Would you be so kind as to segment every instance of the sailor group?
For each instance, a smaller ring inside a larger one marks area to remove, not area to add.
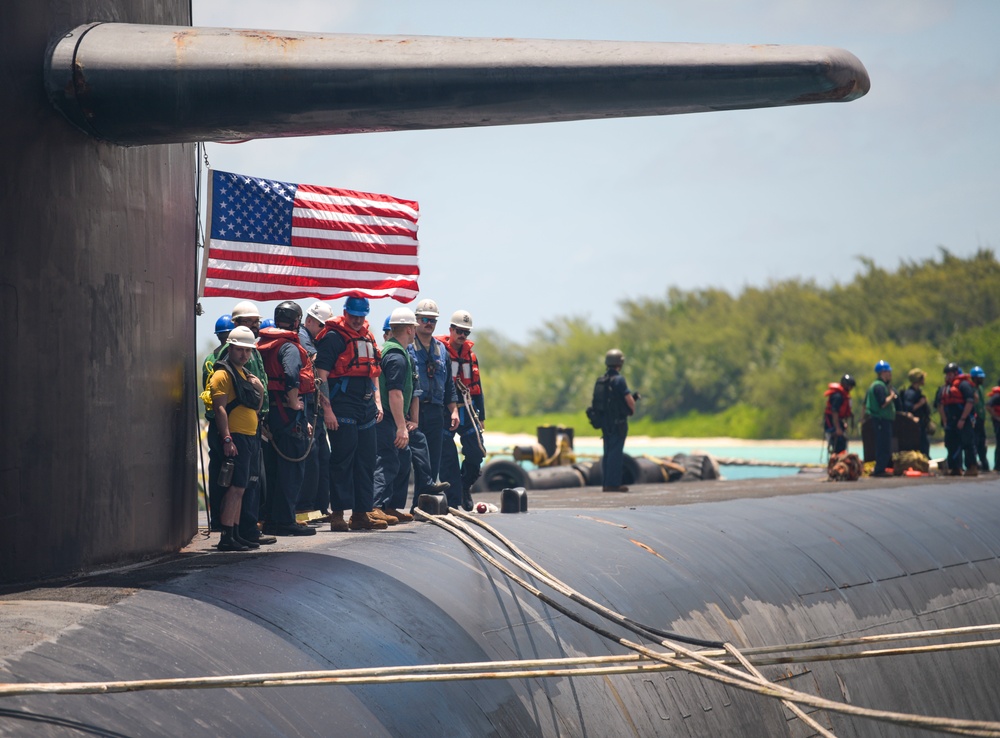
[[[975,366],[966,374],[956,362],[949,362],[944,366],[942,383],[931,400],[923,392],[927,373],[916,367],[906,374],[910,386],[898,393],[892,383],[892,366],[881,359],[874,367],[876,377],[864,395],[863,422],[871,422],[875,444],[875,466],[871,476],[887,476],[891,475],[893,430],[897,417],[917,423],[918,437],[916,450],[928,457],[930,448],[929,438],[936,430],[935,415],[944,429],[944,441],[947,453],[944,465],[947,474],[954,476],[976,476],[990,468],[986,447],[986,419],[990,418],[997,443],[993,468],[1000,471],[1000,385],[984,392],[986,374],[982,366]],[[839,382],[829,384],[825,394],[824,429],[827,436],[831,455],[846,452],[848,424],[853,418],[850,393],[857,383],[851,375],[845,374]]]
[[[324,301],[313,302],[305,313],[297,303],[285,300],[274,309],[273,321],[263,321],[255,303],[243,301],[217,320],[215,333],[221,343],[204,361],[202,377],[209,456],[209,518],[211,529],[221,531],[219,551],[245,551],[276,542],[276,536],[315,535],[317,524],[327,523],[334,532],[378,530],[411,521],[421,495],[444,495],[448,506],[472,509],[471,487],[478,478],[485,453],[482,436],[485,411],[478,361],[470,339],[474,320],[467,310],[454,311],[447,335],[434,335],[439,315],[438,305],[428,298],[418,302],[414,311],[399,306],[384,320],[381,346],[369,327],[370,302],[366,297],[347,297],[340,316]],[[308,522],[299,522],[300,513],[312,513]],[[412,475],[413,498],[406,509]]]

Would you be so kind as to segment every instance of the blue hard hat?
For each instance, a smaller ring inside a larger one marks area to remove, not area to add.
[[[890,364],[884,360],[880,360],[875,364],[874,370],[876,374],[886,371],[892,371]]]
[[[275,320],[269,318],[263,320],[261,324],[261,329],[268,328],[276,328]]]
[[[391,316],[387,316],[384,322],[383,327],[383,332],[386,332],[390,330],[390,320]]]
[[[976,378],[985,378],[986,375],[984,370],[978,365],[972,368],[970,372],[970,376]]]
[[[348,297],[345,302],[344,309],[348,314],[355,316],[367,316],[370,311],[370,304],[368,298],[358,297]]]
[[[232,319],[230,314],[224,314],[217,319],[214,332],[217,335],[230,332],[235,328],[235,324]]]

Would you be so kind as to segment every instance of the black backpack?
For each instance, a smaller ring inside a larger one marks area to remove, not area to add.
[[[242,405],[256,411],[260,408],[262,401],[262,396],[259,390],[248,380],[243,378],[228,362],[225,358],[219,358],[214,365],[214,369],[223,369],[228,373],[234,386],[236,398],[225,406],[228,414],[236,405]]]
[[[586,415],[593,428],[600,429],[614,421],[611,405],[610,383],[611,375],[606,373],[597,379],[594,386],[591,406],[586,409]]]

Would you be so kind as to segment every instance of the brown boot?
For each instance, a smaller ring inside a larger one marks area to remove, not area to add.
[[[972,464],[965,470],[964,476],[969,477],[979,477],[979,468],[977,464]]]
[[[330,528],[331,532],[346,532],[350,529],[348,524],[344,518],[344,511],[334,511],[329,515],[330,523]]]
[[[386,508],[384,512],[388,516],[396,518],[399,523],[405,523],[413,521],[414,517],[413,515],[398,510],[394,508]]]
[[[374,510],[369,513],[369,517],[378,520],[384,521],[387,525],[392,526],[398,524],[399,520],[397,517],[388,514],[381,509],[376,507]]]
[[[387,522],[374,518],[371,513],[357,512],[356,510],[352,515],[349,526],[351,531],[370,530],[381,530],[387,528]]]

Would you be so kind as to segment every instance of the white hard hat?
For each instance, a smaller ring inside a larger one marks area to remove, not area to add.
[[[390,326],[399,326],[416,325],[417,321],[413,312],[407,308],[403,307],[395,308],[390,316],[389,321]]]
[[[240,301],[232,310],[231,316],[234,321],[240,318],[244,318],[248,317],[253,318],[260,318],[261,316],[257,307],[252,301]]]
[[[312,317],[321,323],[324,323],[333,317],[333,312],[331,307],[326,303],[321,301],[317,301],[310,306],[307,312],[307,315]]]
[[[256,344],[256,338],[250,328],[243,326],[238,326],[231,331],[228,338],[227,343],[237,346],[247,348],[254,348]]]
[[[451,318],[451,326],[467,329],[471,331],[473,327],[473,322],[471,314],[465,310],[459,310],[454,312]]]
[[[439,315],[439,311],[437,303],[430,299],[423,299],[417,305],[415,311],[415,316],[424,316],[437,318]]]

